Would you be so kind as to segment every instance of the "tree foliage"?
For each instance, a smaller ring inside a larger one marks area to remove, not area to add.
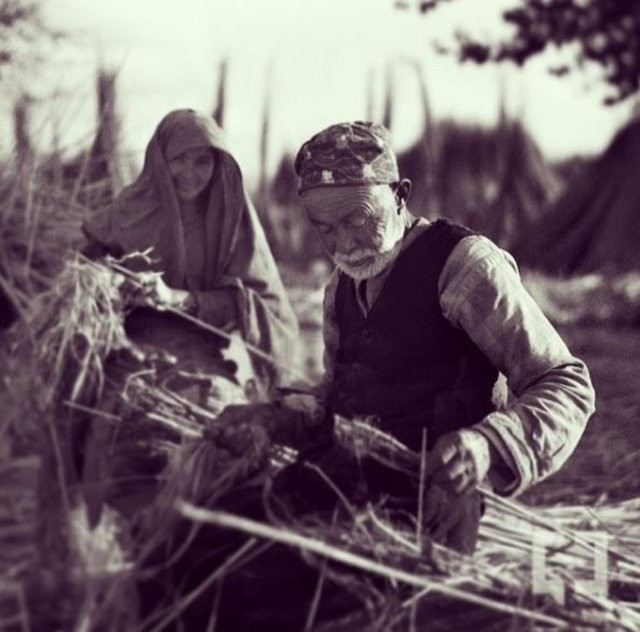
[[[21,45],[28,45],[38,36],[43,34],[54,35],[45,26],[41,16],[39,0],[0,0],[0,69],[14,60]]]
[[[576,51],[573,68],[582,66],[591,61],[601,68],[605,82],[613,89],[604,102],[608,104],[618,103],[636,93],[640,88],[640,0],[519,0],[517,6],[503,13],[504,20],[513,27],[513,34],[505,40],[497,42],[480,41],[462,32],[458,32],[455,50],[462,61],[468,60],[479,63],[504,61],[508,60],[520,65],[551,47],[559,48],[574,44]],[[428,13],[442,4],[453,0],[426,0],[418,2],[418,9],[423,13]],[[549,68],[552,73],[561,76],[573,69],[568,65]],[[398,6],[409,6],[402,2]]]

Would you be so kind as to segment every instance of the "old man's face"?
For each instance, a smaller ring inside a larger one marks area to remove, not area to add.
[[[387,184],[312,188],[302,193],[302,203],[309,219],[318,231],[324,246],[338,267],[351,277],[361,279],[374,277],[386,268],[394,258],[404,233],[405,220],[398,212],[398,202],[392,188]]]

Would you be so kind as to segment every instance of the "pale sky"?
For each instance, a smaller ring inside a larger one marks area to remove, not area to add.
[[[50,22],[70,34],[66,43],[58,47],[36,82],[26,71],[20,76],[39,100],[33,113],[39,140],[46,145],[56,122],[63,146],[72,146],[91,136],[95,127],[95,69],[100,63],[119,71],[118,109],[122,119],[122,143],[137,163],[158,121],[172,108],[189,107],[210,111],[214,105],[218,67],[221,59],[228,58],[228,93],[225,126],[229,145],[250,178],[257,172],[260,125],[265,90],[268,83],[272,94],[272,133],[269,153],[272,165],[284,149],[295,150],[305,139],[329,123],[366,117],[367,77],[373,78],[378,115],[382,106],[386,65],[394,67],[395,113],[392,130],[398,150],[407,145],[421,132],[422,110],[416,73],[407,61],[420,61],[434,116],[491,124],[495,122],[502,94],[510,111],[521,116],[548,158],[601,151],[629,114],[631,103],[608,109],[601,104],[604,88],[594,80],[594,73],[559,80],[548,75],[549,56],[535,61],[522,71],[509,66],[460,65],[453,59],[436,55],[430,46],[434,38],[450,43],[456,27],[482,34],[506,32],[499,13],[515,0],[456,0],[427,15],[395,9],[391,0],[97,0],[49,0],[44,4]],[[11,106],[9,91],[3,89],[1,116],[6,119]],[[4,133],[0,147],[12,146]]]

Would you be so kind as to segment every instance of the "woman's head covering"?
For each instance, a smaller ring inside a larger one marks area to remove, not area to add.
[[[200,290],[215,287],[228,262],[236,241],[240,224],[245,208],[249,203],[244,190],[240,168],[224,144],[222,131],[212,117],[187,109],[173,111],[164,117],[157,127],[147,147],[142,171],[137,180],[123,190],[108,208],[94,216],[84,224],[83,229],[86,234],[116,252],[128,253],[152,248],[153,269],[164,272],[164,278],[169,287],[186,288],[186,264],[184,230],[178,201],[168,165],[169,160],[187,150],[206,146],[215,151],[216,158],[211,183],[207,194],[205,226],[205,255],[204,276]]]

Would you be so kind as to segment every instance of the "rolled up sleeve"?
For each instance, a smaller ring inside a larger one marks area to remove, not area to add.
[[[454,248],[439,278],[440,303],[445,317],[455,326],[462,329],[504,376],[514,397],[503,408],[488,415],[472,428],[484,434],[514,473],[514,478],[497,491],[504,494],[515,495],[558,470],[574,450],[595,407],[595,397],[588,370],[584,362],[572,355],[564,342],[521,283],[516,264],[511,257],[486,238],[474,236],[464,239]]]

